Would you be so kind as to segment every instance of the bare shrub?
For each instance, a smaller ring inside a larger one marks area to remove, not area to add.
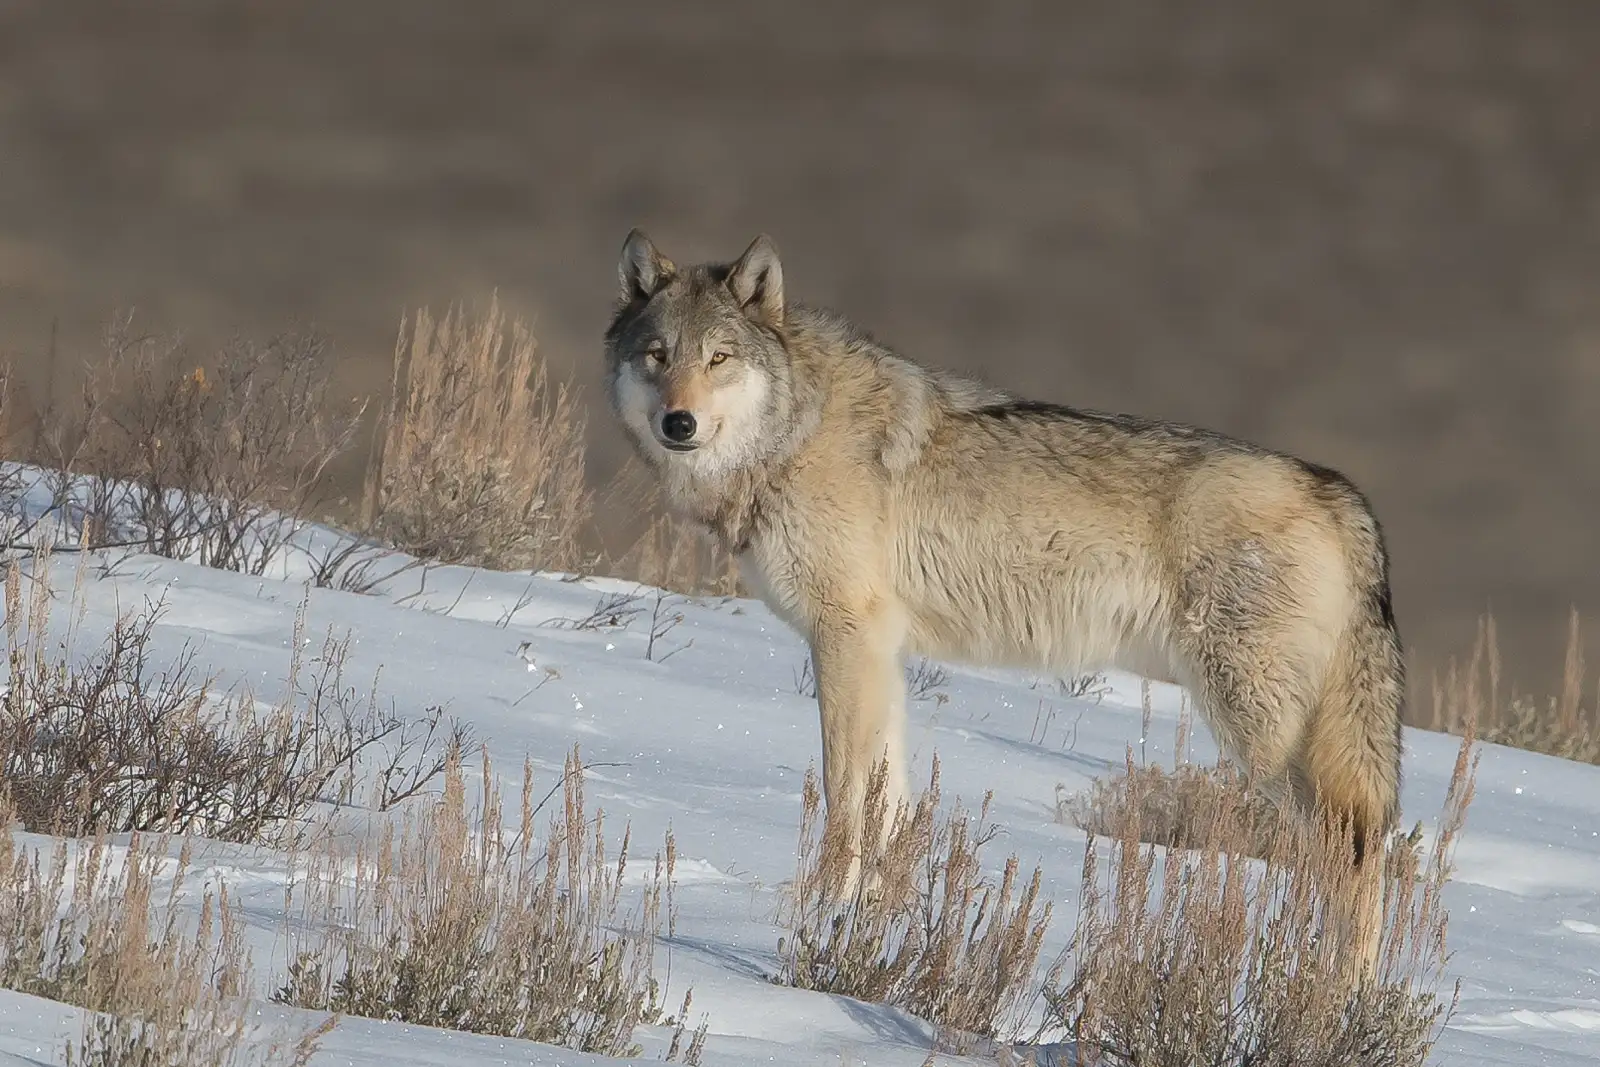
[[[310,332],[286,332],[263,342],[237,338],[205,360],[193,355],[181,337],[136,334],[131,315],[120,315],[106,331],[102,358],[89,366],[76,398],[45,413],[37,460],[51,469],[51,513],[86,546],[114,545],[260,575],[322,501],[324,470],[352,443],[361,408],[334,403],[330,392],[331,354],[322,339]]]
[[[621,895],[631,843],[626,829],[616,863],[606,861],[602,813],[585,810],[582,761],[574,748],[560,786],[562,807],[552,815],[543,848],[534,844],[536,811],[531,765],[524,764],[520,827],[509,841],[503,829],[500,793],[492,784],[475,810],[468,809],[458,749],[447,767],[444,797],[419,817],[408,816],[398,836],[388,827],[377,847],[348,858],[327,854],[306,869],[302,905],[308,916],[348,915],[349,925],[298,951],[278,999],[299,1006],[545,1042],[608,1055],[638,1055],[631,1038],[638,1023],[655,1023],[660,1015],[652,964],[664,906],[670,919],[675,849],[671,836],[646,879],[643,897],[634,912],[624,914]],[[494,782],[487,754],[483,755],[482,782]],[[353,885],[344,873],[353,865]]]
[[[26,513],[23,502],[27,486],[21,467],[7,460],[15,454],[12,438],[16,406],[13,394],[14,367],[8,362],[0,362],[0,457],[7,457],[0,460],[0,553],[9,555],[11,551],[28,543],[34,520]]]
[[[667,606],[674,595],[663,588],[657,588],[653,596],[650,627],[647,637],[645,653],[646,658],[654,662],[664,662],[672,656],[692,646],[693,638],[682,644],[673,643],[672,649],[664,650],[670,634],[684,621],[685,617],[681,611],[670,610]],[[664,651],[657,657],[657,645],[662,644]]]
[[[645,610],[639,605],[644,598],[643,591],[621,593],[603,594],[588,615],[575,618],[554,618],[546,620],[542,625],[558,629],[565,629],[583,632],[600,632],[608,630],[625,630]]]
[[[306,1062],[321,1036],[334,1026],[333,1018],[307,1033],[270,1035],[266,1043],[246,1044],[250,963],[239,920],[224,886],[205,892],[192,933],[180,921],[181,885],[190,868],[191,847],[187,838],[174,864],[165,848],[152,848],[144,835],[133,834],[124,850],[114,849],[104,834],[77,843],[54,841],[48,857],[20,845],[9,830],[0,833],[0,986],[90,1009],[81,1036],[67,1048],[67,1063],[95,1067],[193,1063],[202,1067]],[[0,826],[9,826],[15,817],[7,799],[0,796]],[[158,888],[163,879],[171,881],[166,894]]]
[[[366,595],[374,594],[383,583],[420,568],[426,568],[428,561],[407,556],[367,538],[341,531],[329,545],[316,549],[306,549],[305,560],[309,567],[309,578],[311,586]]]
[[[794,673],[795,690],[799,695],[812,698],[816,698],[818,694],[814,666],[812,657],[808,654],[801,666]]]
[[[913,664],[907,664],[904,668],[909,698],[914,701],[931,700],[941,706],[949,701],[948,694],[942,690],[949,682],[949,674],[943,667],[923,657]],[[817,694],[815,673],[813,661],[809,653],[799,669],[793,672],[795,688],[799,695],[815,698]]]
[[[1586,673],[1578,612],[1574,608],[1569,615],[1568,637],[1560,693],[1542,700],[1529,695],[1503,691],[1495,624],[1492,616],[1481,619],[1470,659],[1464,666],[1452,659],[1443,678],[1434,677],[1431,729],[1460,734],[1471,723],[1484,741],[1600,765],[1600,683],[1585,706]]]
[[[1079,925],[1069,954],[1058,961],[1045,988],[1046,1021],[1038,1036],[1063,1033],[1074,1043],[1079,1063],[1160,1067],[1414,1067],[1421,1065],[1455,1001],[1441,999],[1447,917],[1440,897],[1450,869],[1450,854],[1471,798],[1476,765],[1470,736],[1463,741],[1434,841],[1424,850],[1419,833],[1397,841],[1376,876],[1381,884],[1381,931],[1375,968],[1352,983],[1347,902],[1365,874],[1353,870],[1341,839],[1283,811],[1270,841],[1262,842],[1263,816],[1236,776],[1224,774],[1198,790],[1180,831],[1153,834],[1142,824],[1161,773],[1136,771],[1130,750],[1125,785],[1103,795],[1097,818],[1112,826],[1109,861],[1102,869],[1093,832],[1085,852]],[[1144,842],[1162,836],[1180,838],[1181,848],[1160,849]]]
[[[742,589],[736,561],[708,538],[682,521],[669,516],[658,515],[650,523],[631,549],[607,569],[613,573],[691,596],[709,595],[726,596],[740,595]]]
[[[1111,691],[1104,674],[1100,672],[1090,672],[1056,679],[1056,687],[1061,694],[1070,699],[1091,700],[1098,705]]]
[[[455,305],[439,320],[422,308],[401,324],[394,357],[391,401],[376,426],[364,493],[363,526],[387,544],[423,559],[507,569],[571,570],[581,563],[579,537],[592,512],[592,495],[584,480],[584,414],[572,387],[554,381],[529,329],[522,321],[508,321],[496,298],[477,318]]]
[[[886,847],[867,850],[855,888],[842,900],[834,887],[841,885],[849,861],[829,835],[820,834],[822,801],[814,771],[805,780],[799,863],[780,953],[778,983],[895,1005],[949,1030],[979,1037],[993,1036],[1018,1008],[1028,992],[1053,907],[1038,900],[1041,872],[1020,883],[1018,858],[1009,857],[998,884],[984,874],[979,852],[996,833],[987,823],[989,795],[975,822],[958,807],[946,816],[939,815],[939,766],[935,759],[929,785],[913,807],[902,803],[892,817],[887,811],[886,764],[880,761],[869,788],[863,840],[877,841],[888,827]]]
[[[81,662],[71,653],[72,637],[56,646],[49,641],[48,555],[40,558],[25,598],[21,564],[13,559],[5,574],[7,688],[0,702],[0,771],[25,828],[75,836],[100,831],[194,832],[221,841],[289,841],[300,835],[318,801],[350,801],[364,774],[374,781],[373,803],[381,809],[419,791],[443,771],[443,751],[462,728],[442,723],[442,711],[416,725],[379,711],[375,695],[363,704],[343,682],[347,644],[328,639],[311,670],[305,664],[304,608],[298,616],[286,695],[273,707],[261,711],[249,694],[215,693],[213,679],[198,677],[188,651],[163,671],[153,669],[149,643],[163,608],[158,602],[119,617],[105,643]]]
[[[916,663],[907,665],[904,670],[906,677],[909,697],[914,701],[932,700],[941,705],[948,701],[948,696],[943,692],[943,688],[948,685],[949,677],[947,670],[932,661],[921,657]]]

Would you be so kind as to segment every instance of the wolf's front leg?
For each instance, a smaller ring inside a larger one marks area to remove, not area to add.
[[[883,822],[878,833],[880,848],[906,793],[905,720],[906,683],[901,670],[905,628],[896,613],[883,605],[859,612],[836,611],[824,616],[813,629],[812,652],[821,718],[824,792],[827,811],[827,832],[833,846],[845,849],[849,864],[838,890],[852,892],[858,881],[869,785],[876,766],[887,760]]]

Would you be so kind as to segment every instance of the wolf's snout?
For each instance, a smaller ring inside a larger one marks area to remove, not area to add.
[[[692,413],[686,410],[668,411],[663,417],[661,426],[663,435],[670,441],[678,443],[686,443],[694,437],[697,429],[696,419]]]

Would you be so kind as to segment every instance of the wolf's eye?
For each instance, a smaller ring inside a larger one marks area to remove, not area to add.
[[[711,356],[709,362],[710,366],[716,366],[722,364],[729,358],[729,353],[722,351],[715,351]]]
[[[653,362],[660,363],[665,361],[665,351],[664,344],[660,341],[652,341],[646,346],[645,353],[647,357]]]

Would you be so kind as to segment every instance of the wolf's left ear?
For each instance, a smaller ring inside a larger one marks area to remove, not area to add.
[[[623,247],[618,269],[622,301],[647,300],[669,282],[676,273],[676,266],[660,253],[642,229],[634,228],[629,234]]]
[[[781,327],[785,316],[782,271],[777,249],[771,238],[761,233],[750,245],[730,269],[727,280],[729,290],[751,318],[772,327]]]

